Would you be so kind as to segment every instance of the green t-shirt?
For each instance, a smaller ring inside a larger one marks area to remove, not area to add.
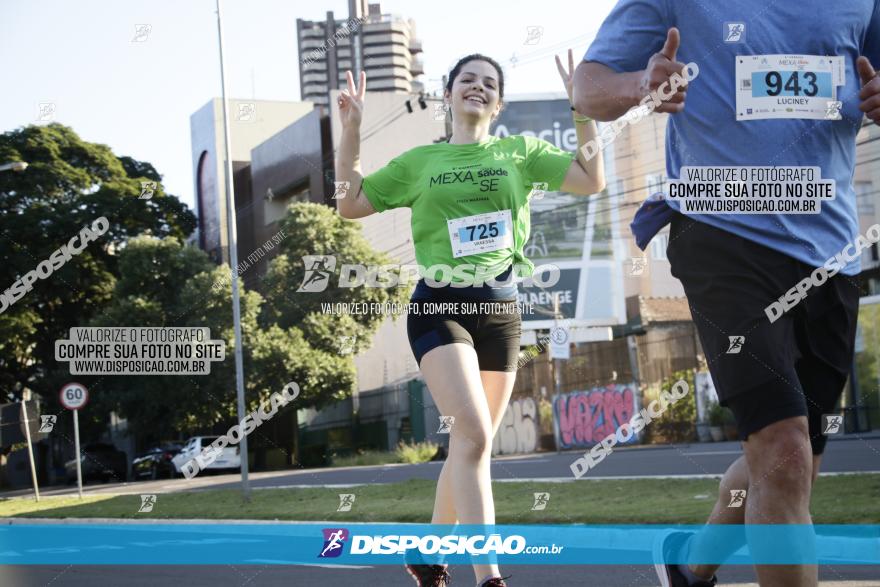
[[[520,269],[519,277],[530,275],[535,267],[522,253],[529,236],[530,226],[529,197],[534,188],[558,191],[574,158],[573,154],[535,137],[514,135],[503,138],[491,136],[478,143],[458,145],[441,143],[416,147],[391,160],[386,166],[363,179],[363,192],[377,212],[408,206],[412,211],[411,223],[417,264],[427,267],[442,265],[459,269],[447,276],[437,269],[427,274],[458,283],[473,283],[475,271],[484,280],[498,275],[511,264]]]

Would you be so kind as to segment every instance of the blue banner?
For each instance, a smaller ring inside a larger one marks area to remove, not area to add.
[[[182,524],[160,523],[80,524],[28,524],[16,522],[0,527],[0,564],[46,565],[205,564],[220,561],[231,564],[323,564],[356,565],[400,564],[405,560],[457,564],[492,561],[504,564],[630,565],[655,563],[800,564],[880,564],[880,525],[724,525],[702,526],[624,525],[617,526],[547,525],[446,526],[422,524],[300,523]],[[684,538],[689,538],[689,548],[680,548]]]

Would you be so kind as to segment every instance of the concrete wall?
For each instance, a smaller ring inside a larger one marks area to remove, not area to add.
[[[240,232],[244,227],[253,236],[245,255],[259,248],[279,231],[279,221],[285,216],[288,205],[297,201],[323,203],[332,183],[332,152],[326,136],[326,119],[322,120],[320,111],[315,108],[251,150],[251,162],[249,170],[252,191],[246,217],[239,219]],[[247,284],[256,286],[267,270],[269,262],[277,253],[277,249],[271,249],[249,269],[244,279]]]

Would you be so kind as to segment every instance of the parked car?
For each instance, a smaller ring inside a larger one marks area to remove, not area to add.
[[[164,478],[173,478],[176,472],[176,469],[172,462],[172,458],[179,453],[183,449],[183,445],[179,444],[168,443],[150,448],[132,461],[132,478],[136,479],[143,478],[155,479]]]
[[[112,444],[104,443],[91,443],[83,446],[81,450],[80,462],[83,484],[92,479],[98,479],[105,483],[111,480],[122,482],[127,481],[127,457],[126,453],[117,449]],[[65,462],[65,476],[68,483],[76,483],[76,458]]]
[[[186,444],[180,452],[172,458],[172,462],[175,468],[175,472],[182,475],[181,467],[187,462],[194,458],[201,453],[202,449],[210,445],[219,437],[215,436],[198,436],[189,439]],[[240,449],[238,445],[233,446],[226,446],[212,463],[205,468],[210,471],[223,470],[229,469],[236,470],[240,469],[241,464]]]

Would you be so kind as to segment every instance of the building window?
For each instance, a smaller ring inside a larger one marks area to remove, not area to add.
[[[649,196],[659,192],[666,193],[666,178],[664,173],[660,173],[658,174],[649,174],[645,176],[647,195]]]
[[[655,260],[667,260],[667,255],[666,253],[669,240],[669,235],[667,231],[656,235],[651,242],[651,257]]]
[[[863,215],[869,215],[873,216],[875,213],[875,206],[874,202],[875,196],[873,188],[873,183],[870,181],[855,181],[854,186],[856,197],[858,214]]]
[[[298,202],[306,202],[310,201],[310,191],[307,183],[293,188],[289,188],[278,193],[269,189],[264,200],[264,221],[267,226],[282,219],[286,213],[288,207],[291,203]]]

